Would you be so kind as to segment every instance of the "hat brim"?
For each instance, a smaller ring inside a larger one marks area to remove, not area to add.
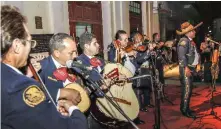
[[[201,22],[194,27],[193,28],[186,31],[180,31],[176,30],[176,33],[179,35],[183,35],[197,28],[203,24],[203,22]]]

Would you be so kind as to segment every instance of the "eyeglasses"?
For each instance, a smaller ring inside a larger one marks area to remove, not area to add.
[[[23,40],[29,42],[31,44],[31,48],[35,48],[37,44],[37,41],[35,40]]]

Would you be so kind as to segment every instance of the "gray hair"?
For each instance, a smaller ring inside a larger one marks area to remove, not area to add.
[[[64,39],[72,39],[74,42],[74,38],[71,36],[65,33],[58,33],[54,35],[53,35],[51,39],[50,38],[49,47],[49,52],[51,55],[54,51],[55,50],[63,50],[65,47],[63,43]]]
[[[11,46],[14,39],[15,40],[17,38],[22,40],[26,40],[28,36],[28,34],[25,29],[24,24],[28,23],[27,22],[27,20],[24,15],[21,14],[17,7],[8,5],[3,5],[5,6],[1,6],[1,42],[1,52],[2,56],[7,53]],[[25,45],[27,43],[25,42],[21,42]]]

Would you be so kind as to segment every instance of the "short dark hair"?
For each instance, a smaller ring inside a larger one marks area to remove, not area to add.
[[[64,39],[70,39],[74,41],[74,38],[71,36],[65,33],[56,33],[58,34],[54,34],[51,38],[49,42],[49,53],[52,54],[54,50],[61,50],[65,48],[64,44],[63,43]]]
[[[88,32],[84,32],[80,37],[79,42],[81,49],[84,50],[84,45],[86,44],[90,44],[91,43],[93,38],[95,38],[97,37],[93,34]]]
[[[155,38],[158,34],[159,33],[154,33],[152,36],[152,40],[156,39]]]
[[[26,40],[28,36],[27,30],[26,32],[25,28],[24,24],[28,23],[27,22],[26,18],[20,13],[19,9],[14,6],[6,5],[3,6],[1,6],[1,52],[2,56],[6,54],[11,46],[13,42],[17,37],[19,39]],[[25,45],[26,42],[21,42]]]
[[[117,39],[122,40],[121,35],[122,34],[127,34],[126,31],[122,30],[118,30],[115,36],[116,41],[117,40],[119,40]]]

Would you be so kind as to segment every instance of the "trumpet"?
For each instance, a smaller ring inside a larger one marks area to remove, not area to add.
[[[219,45],[221,45],[220,43],[210,39],[211,38],[207,38],[207,41],[209,41]]]

